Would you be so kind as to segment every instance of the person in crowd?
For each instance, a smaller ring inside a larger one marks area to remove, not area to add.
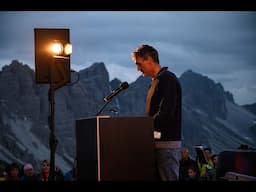
[[[21,179],[19,173],[20,175],[20,168],[18,164],[17,163],[13,163],[9,165],[8,165],[6,169],[7,177],[6,176],[6,181],[20,181]]]
[[[41,163],[41,168],[40,172],[37,176],[38,181],[42,181],[45,182],[50,180],[50,162],[47,160],[43,160]]]
[[[27,163],[25,165],[24,163],[23,169],[23,173],[24,171],[22,178],[21,176],[21,180],[26,181],[36,181],[37,179],[37,177],[34,171],[34,167],[31,165],[33,164]]]
[[[183,147],[181,150],[181,158],[179,164],[180,162],[179,173],[179,180],[187,180],[188,176],[189,178],[188,172],[188,168],[190,167],[194,167],[196,169],[196,173],[199,173],[199,171],[196,161],[192,159],[189,155],[189,151],[188,148]]]
[[[207,163],[202,164],[200,163],[198,164],[199,166],[201,180],[210,180],[210,179],[209,176],[210,178],[209,172],[212,168],[213,170],[213,162],[211,158],[212,154],[211,148],[209,147],[207,147],[203,149],[205,157]]]
[[[199,181],[200,177],[199,171],[198,167],[194,165],[190,165],[187,170],[187,172],[188,178],[187,176],[185,180],[188,181]]]
[[[62,170],[56,165],[55,166],[55,180],[58,181],[64,181],[64,174]]]
[[[74,159],[74,160],[72,169],[67,172],[64,177],[64,180],[67,181],[73,181],[77,180],[77,158]]]
[[[5,164],[0,164],[0,182],[3,181],[5,181],[7,177],[6,166]]]
[[[215,181],[216,179],[216,174],[218,163],[218,156],[217,154],[213,154],[211,157],[211,159],[213,163],[212,169],[208,170],[208,174],[209,180],[211,180]]]

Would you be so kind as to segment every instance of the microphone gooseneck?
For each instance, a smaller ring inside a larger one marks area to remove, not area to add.
[[[106,106],[111,100],[112,98],[123,90],[128,88],[129,86],[130,85],[126,82],[124,82],[120,84],[119,87],[111,91],[111,92],[108,96],[104,97],[104,101],[105,103],[96,115],[96,116],[100,115],[103,110]]]

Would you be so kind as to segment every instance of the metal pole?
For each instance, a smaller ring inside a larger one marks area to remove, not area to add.
[[[55,135],[54,116],[55,111],[54,104],[55,104],[54,99],[54,91],[55,91],[53,75],[53,68],[51,64],[50,67],[50,73],[49,71],[50,77],[50,86],[48,95],[49,97],[49,119],[50,137],[49,141],[50,149],[50,180],[55,180],[55,153],[57,144],[57,140]],[[55,58],[54,61],[55,63]]]

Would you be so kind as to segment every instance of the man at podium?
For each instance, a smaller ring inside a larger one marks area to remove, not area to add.
[[[134,63],[136,64],[137,70],[142,72],[143,76],[148,76],[152,78],[152,80],[147,93],[146,103],[146,107],[145,111],[147,116],[154,118],[154,132],[156,156],[157,179],[163,181],[177,181],[179,177],[179,154],[181,146],[181,125],[182,97],[181,86],[178,79],[175,74],[169,71],[167,67],[162,67],[159,62],[158,51],[153,47],[149,45],[141,45],[132,52],[131,56]]]

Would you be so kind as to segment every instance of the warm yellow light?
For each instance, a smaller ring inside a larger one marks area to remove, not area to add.
[[[72,52],[72,45],[70,44],[66,44],[64,50],[65,55],[70,55]]]
[[[57,42],[56,42],[52,44],[50,50],[51,48],[51,52],[55,55],[59,55],[63,53],[63,45],[61,43]]]

